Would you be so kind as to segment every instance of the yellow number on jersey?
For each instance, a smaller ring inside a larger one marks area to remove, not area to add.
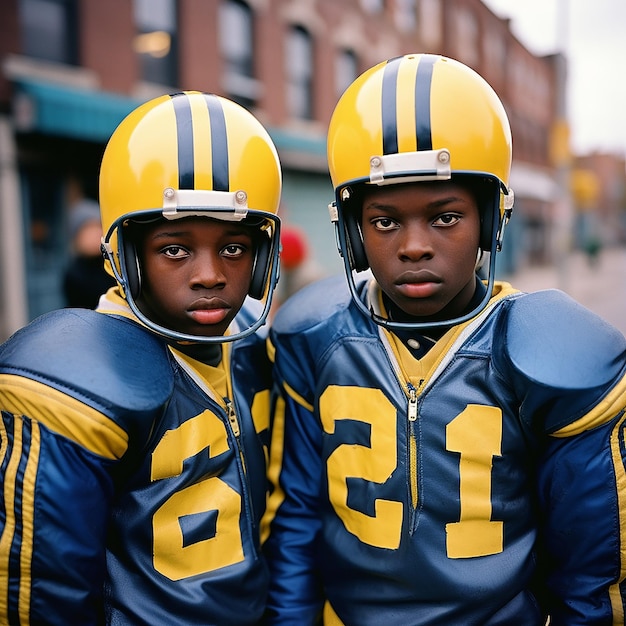
[[[348,478],[358,478],[380,484],[384,483],[397,467],[396,410],[380,390],[348,386],[329,386],[320,397],[320,415],[324,431],[332,435],[337,421],[347,419],[370,424],[370,447],[353,444],[340,444],[327,460],[329,498],[336,512],[348,530],[366,544],[383,548],[394,549],[399,546],[403,515],[402,502],[378,499],[374,503],[374,517],[348,507]],[[460,521],[446,525],[448,558],[468,558],[501,552],[503,548],[503,522],[491,521],[491,473],[493,456],[501,454],[502,414],[499,408],[479,405],[468,405],[446,428],[446,450],[460,452]]]
[[[500,553],[503,549],[503,521],[491,521],[491,481],[492,457],[501,455],[502,426],[502,414],[499,408],[480,405],[469,405],[446,427],[446,449],[460,453],[460,521],[446,524],[447,540],[447,553],[449,558],[465,558]]]
[[[373,517],[350,508],[347,504],[348,492],[347,479],[351,477],[383,484],[397,466],[396,425],[396,411],[380,390],[354,387],[329,386],[320,398],[320,413],[324,429],[327,433],[333,433],[336,419],[347,419],[360,421],[370,424],[370,447],[353,444],[342,444],[328,457],[329,494],[332,505],[348,530],[369,545],[393,549],[399,547],[403,513],[403,503],[379,499],[375,500],[375,513]]]
[[[153,518],[154,550],[154,568],[172,580],[178,580],[242,561],[244,557],[239,522],[241,510],[241,495],[218,477],[210,477],[171,496],[156,512]],[[228,450],[228,437],[225,425],[213,412],[207,410],[183,423],[176,429],[166,432],[154,451],[152,458],[152,481],[180,475],[183,470],[183,461],[208,448],[209,457],[214,457]],[[216,533],[213,537],[185,546],[179,520],[182,516],[217,511]]]

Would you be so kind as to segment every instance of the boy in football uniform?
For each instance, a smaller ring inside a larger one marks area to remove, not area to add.
[[[265,507],[270,377],[263,330],[278,272],[281,171],[276,149],[265,129],[247,110],[224,98],[198,92],[184,92],[147,101],[122,121],[106,146],[100,173],[100,196],[105,264],[119,283],[101,298],[97,311],[66,309],[44,315],[23,328],[0,347],[0,496],[0,624],[255,624],[263,614],[269,577],[259,547],[259,523]]]
[[[265,548],[272,574],[267,620],[271,624],[377,626],[539,624],[624,623],[626,472],[624,461],[626,342],[621,333],[558,290],[525,294],[494,278],[495,259],[514,200],[508,185],[512,139],[505,109],[491,87],[474,71],[453,59],[419,53],[393,59],[367,70],[345,91],[333,114],[328,131],[328,159],[336,200],[330,207],[348,280],[332,278],[302,290],[279,309],[270,331],[276,383],[269,476],[274,486],[268,504]],[[488,256],[484,281],[475,270]]]

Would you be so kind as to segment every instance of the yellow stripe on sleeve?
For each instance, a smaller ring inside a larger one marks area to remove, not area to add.
[[[128,434],[117,424],[103,414],[83,403],[41,383],[15,375],[0,375],[0,407],[15,414],[28,416],[31,420],[39,422],[48,428],[96,454],[109,459],[120,459],[128,448]]]
[[[276,349],[269,336],[268,336],[266,340],[266,350],[268,357],[273,364],[275,360]]]
[[[287,394],[295,401],[306,409],[312,412],[313,410],[313,405],[308,402],[300,395],[290,386],[286,383],[283,384],[284,388]]]
[[[284,500],[285,495],[282,487],[280,483],[280,473],[282,468],[284,447],[285,411],[285,404],[283,399],[279,398],[277,402],[273,422],[273,427],[271,433],[270,456],[268,467],[268,479],[275,489],[268,495],[265,512],[261,522],[261,529],[260,534],[261,542],[262,546],[268,538],[270,533],[270,527],[278,509]]]
[[[334,610],[332,606],[328,600],[326,600],[324,605],[323,612],[323,620],[324,626],[344,626],[344,624],[338,616]]]
[[[252,417],[256,433],[259,434],[270,428],[270,390],[266,389],[258,392],[254,396],[251,408]]]
[[[4,428],[4,424],[0,416],[0,466],[2,465],[7,452],[8,446],[8,439],[6,435],[6,429]]]
[[[22,423],[17,421],[14,434],[12,451],[6,469],[4,477],[5,524],[0,537],[0,591],[0,624],[9,624],[8,613],[8,582],[10,553],[16,527],[15,512],[15,492],[17,472],[22,452]],[[2,427],[2,436],[5,440],[8,434],[4,428],[4,422],[0,420]]]
[[[609,595],[611,603],[613,615],[613,624],[624,624],[624,609],[620,589],[620,584],[626,577],[626,473],[621,452],[620,439],[623,432],[624,424],[626,420],[626,416],[623,416],[615,426],[611,434],[611,448],[616,480],[616,487],[619,513],[620,535],[620,571],[618,581],[609,587]]]
[[[31,592],[31,569],[33,549],[34,534],[35,486],[40,454],[40,428],[37,422],[31,421],[31,438],[29,455],[23,480],[24,486],[22,493],[22,537],[20,559],[20,585],[18,609],[21,623],[25,624],[29,623]]]
[[[574,422],[551,434],[555,437],[570,437],[592,429],[608,422],[626,408],[626,377],[625,375],[604,398],[595,406],[593,410]]]

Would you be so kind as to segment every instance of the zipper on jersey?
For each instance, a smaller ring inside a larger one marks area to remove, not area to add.
[[[424,381],[421,379],[417,389],[411,382],[407,382],[406,386],[408,394],[408,405],[407,409],[409,437],[408,446],[409,483],[411,500],[410,519],[409,529],[412,534],[416,526],[419,498],[418,475],[418,432],[419,427],[418,420],[418,395]]]
[[[417,399],[417,390],[410,382],[406,384],[409,393],[408,410],[408,417],[409,421],[414,421],[418,418]],[[420,380],[420,386],[424,382]]]
[[[237,438],[238,446],[239,444],[240,429],[239,424],[238,417],[235,410],[233,402],[229,398],[225,397],[224,399],[226,406],[227,417],[231,426],[234,436]]]
[[[243,472],[244,484],[245,482],[245,475],[247,475],[247,471],[244,452],[241,445],[239,420],[235,408],[233,401],[227,397],[223,397],[226,407],[227,418],[231,427],[231,429],[236,441],[238,454],[240,459]]]
[[[247,481],[247,469],[245,459],[244,451],[241,444],[239,419],[235,407],[234,402],[228,397],[223,398],[226,409],[226,415],[236,442],[237,448],[237,454],[241,469],[241,486],[243,491],[242,500],[247,504],[246,508],[248,512],[246,515],[247,520],[252,536],[256,531],[256,524],[254,520],[254,509],[252,500]]]

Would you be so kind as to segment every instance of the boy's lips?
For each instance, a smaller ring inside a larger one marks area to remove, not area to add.
[[[188,308],[188,312],[191,318],[196,322],[202,324],[216,324],[222,322],[228,314],[230,310],[230,305],[218,298],[213,298],[209,299],[203,298],[196,301]]]
[[[403,283],[397,286],[398,292],[405,297],[410,298],[425,298],[433,296],[439,290],[439,284],[435,282],[421,282],[419,283]]]
[[[439,277],[433,273],[427,270],[414,271],[404,272],[395,282],[399,293],[408,298],[425,298],[430,297],[436,293],[439,288],[441,281]]]

